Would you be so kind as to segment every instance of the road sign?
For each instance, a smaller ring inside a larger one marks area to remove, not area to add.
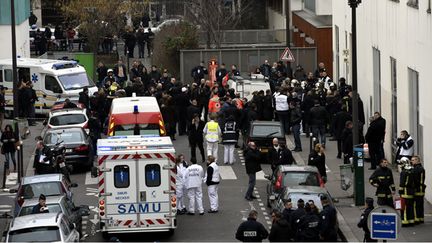
[[[280,60],[285,61],[291,62],[295,62],[295,59],[290,49],[287,46],[284,51],[280,57]]]
[[[397,239],[398,227],[398,215],[395,213],[371,213],[370,222],[371,228],[370,230],[372,239],[395,240]]]

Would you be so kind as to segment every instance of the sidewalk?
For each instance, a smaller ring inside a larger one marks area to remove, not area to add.
[[[337,151],[337,146],[336,141],[329,141],[330,137],[327,137],[326,144],[326,164],[328,168],[327,173],[328,181],[325,186],[333,197],[339,199],[339,202],[335,204],[340,215],[338,215],[340,227],[341,230],[348,242],[359,241],[363,241],[364,233],[362,229],[357,227],[357,224],[364,207],[358,207],[354,205],[354,200],[351,196],[353,195],[353,186],[346,191],[343,191],[340,186],[341,182],[340,177],[339,165],[343,163],[343,159],[336,159]],[[432,204],[425,200],[425,223],[421,225],[417,225],[413,227],[402,228],[398,235],[398,242],[405,242],[409,241],[416,242],[420,242],[431,241],[432,211]],[[305,136],[301,136],[303,152],[293,152],[294,157],[299,164],[307,163],[308,156],[310,151],[309,147],[310,139]],[[370,185],[368,181],[373,171],[367,169],[370,167],[370,163],[365,163],[364,169],[365,181],[365,197],[371,197],[375,199],[375,207],[376,205],[375,188]],[[398,188],[400,174],[395,167],[392,166],[396,188]],[[289,148],[293,148],[293,136],[289,134],[287,142]]]

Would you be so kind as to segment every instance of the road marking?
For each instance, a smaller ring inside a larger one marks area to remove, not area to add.
[[[97,214],[94,214],[94,215],[93,219],[90,219],[90,220],[95,226],[99,221]]]
[[[326,169],[326,173],[332,172],[331,171],[327,165],[325,165]]]
[[[271,219],[267,216],[263,217],[267,220],[269,220]]]
[[[86,191],[91,192],[98,192],[98,189],[96,188],[92,188],[88,187],[87,186]]]
[[[262,199],[258,197],[257,196],[257,201],[260,202],[262,201]]]
[[[259,208],[264,212],[266,211],[266,208],[264,207]]]
[[[0,192],[0,196],[11,196],[15,197],[15,195],[16,193],[2,192]]]
[[[12,208],[12,206],[10,205],[0,205],[0,208]]]
[[[266,221],[269,226],[269,229],[271,229],[272,223],[271,221]]]
[[[268,180],[263,176],[265,175],[263,171],[262,170],[256,173],[256,180]]]
[[[263,215],[267,215],[269,214],[265,211],[264,211],[263,214]],[[264,208],[260,208],[262,209]],[[264,209],[265,210],[265,207]]]
[[[91,173],[90,171],[86,173],[85,181],[85,185],[97,184],[98,182],[98,178],[96,177],[97,178],[93,178],[91,177]]]
[[[237,180],[237,178],[234,171],[231,166],[219,166],[219,170],[222,180]]]
[[[10,207],[9,209],[0,209],[0,213],[12,212],[10,211],[12,211]]]
[[[261,207],[265,205],[263,203],[259,203],[259,207],[260,205]]]

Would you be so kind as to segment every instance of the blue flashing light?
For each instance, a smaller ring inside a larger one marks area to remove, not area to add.
[[[138,109],[138,105],[134,105],[134,114],[138,114],[139,113]]]
[[[61,69],[72,68],[77,66],[78,64],[78,62],[74,61],[69,61],[71,62],[61,63],[56,63],[52,65],[52,69],[58,70]]]
[[[112,147],[104,146],[100,146],[99,145],[98,150],[103,151],[111,151],[112,149]]]

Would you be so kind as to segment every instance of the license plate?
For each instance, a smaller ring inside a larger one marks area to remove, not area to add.
[[[66,153],[70,153],[74,151],[71,149],[66,149]]]
[[[260,150],[260,151],[264,153],[267,153],[268,151],[269,150],[265,148]]]

